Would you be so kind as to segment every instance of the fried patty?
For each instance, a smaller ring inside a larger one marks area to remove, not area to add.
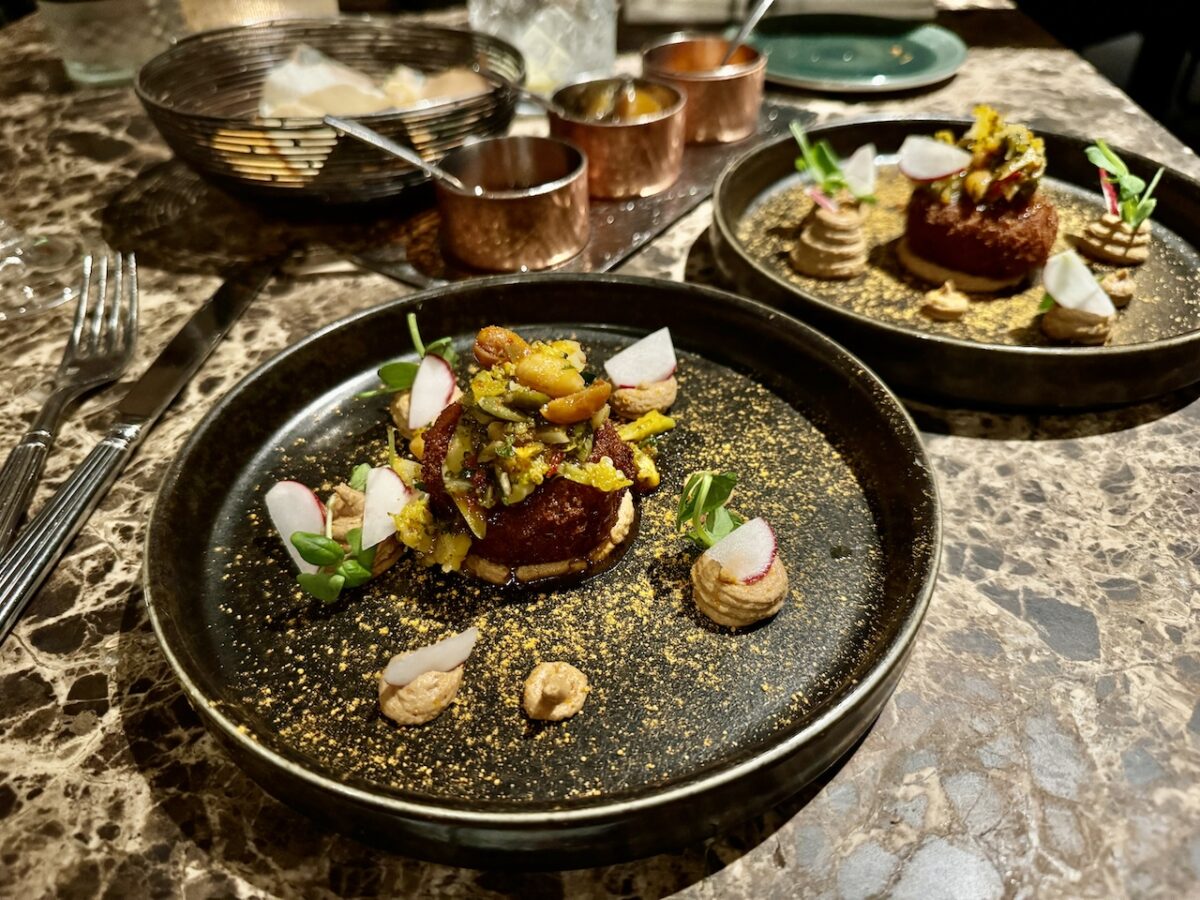
[[[1040,191],[1026,201],[990,205],[981,209],[964,195],[960,200],[944,203],[932,191],[915,189],[909,201],[906,218],[906,238],[909,248],[920,257],[948,268],[987,278],[1003,279],[1021,276],[1046,262],[1057,235],[1058,219],[1054,205]]]
[[[474,542],[472,552],[488,560],[512,567],[584,557],[604,541],[611,531],[625,490],[607,492],[562,478],[553,478],[544,483],[522,502],[511,506],[498,505],[486,513],[487,529],[485,537]],[[457,508],[445,489],[441,469],[454,431],[463,412],[460,404],[455,403],[445,409],[426,433],[422,477],[435,511],[441,517],[458,516]],[[595,434],[590,461],[597,462],[605,455],[633,481],[636,473],[632,452],[607,421]],[[479,469],[476,478],[487,478],[486,471]]]

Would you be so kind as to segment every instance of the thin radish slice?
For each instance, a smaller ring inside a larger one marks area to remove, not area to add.
[[[665,327],[654,332],[614,355],[604,365],[610,378],[617,387],[628,388],[666,380],[675,373],[677,362],[669,329]]]
[[[1106,317],[1116,315],[1115,306],[1087,266],[1075,252],[1069,250],[1052,257],[1046,262],[1043,273],[1043,281],[1046,292],[1062,307]]]
[[[1101,187],[1107,206],[1108,212],[1113,215],[1119,215],[1119,206],[1118,195],[1115,186],[1108,177],[1106,172],[1103,168],[1098,168],[1099,178]]]
[[[826,210],[832,212],[838,212],[838,205],[822,191],[819,188],[811,187],[806,191],[816,204]]]
[[[362,547],[366,549],[374,546],[394,534],[396,529],[392,516],[400,512],[414,496],[395,471],[387,467],[379,467],[369,470],[366,480],[362,532]]]
[[[383,680],[392,686],[403,687],[427,672],[448,672],[463,664],[470,655],[479,636],[478,628],[471,627],[460,633],[416,650],[394,656],[384,671]]]
[[[842,166],[842,171],[850,191],[857,197],[866,197],[874,194],[876,181],[876,147],[872,142],[858,148]]]
[[[280,536],[289,555],[302,573],[316,573],[320,567],[305,561],[291,541],[292,534],[299,532],[324,534],[324,509],[320,501],[310,488],[296,481],[287,480],[276,483],[265,495],[264,500],[273,526]]]
[[[452,369],[444,359],[434,354],[427,354],[422,360],[413,382],[408,420],[408,426],[411,431],[426,426],[434,421],[451,400],[455,386],[455,378]]]
[[[775,536],[769,524],[763,518],[756,518],[746,522],[706,551],[706,555],[716,561],[742,583],[748,584],[756,582],[765,576],[776,557],[777,547]]]
[[[927,182],[936,181],[956,174],[967,168],[971,161],[971,154],[964,149],[924,136],[911,135],[906,138],[901,146],[899,156],[899,169],[906,177],[919,182]]]

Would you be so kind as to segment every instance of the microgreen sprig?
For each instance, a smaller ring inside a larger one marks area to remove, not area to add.
[[[378,376],[383,384],[381,388],[361,392],[356,397],[363,399],[383,394],[394,393],[411,389],[419,366],[418,362],[396,361],[384,365],[378,371]],[[446,336],[426,344],[422,341],[415,313],[408,313],[406,319],[409,332],[414,348],[421,359],[430,354],[442,357],[451,367],[456,365],[457,355],[450,337]]]
[[[377,548],[362,549],[360,528],[347,532],[347,540],[351,548],[348,553],[340,543],[323,535],[306,532],[295,532],[289,537],[292,543],[306,562],[321,567],[317,573],[301,573],[296,577],[300,587],[306,592],[325,603],[332,603],[337,600],[343,588],[356,588],[370,579]]]
[[[794,120],[790,125],[790,129],[800,149],[801,155],[795,159],[795,168],[802,173],[807,173],[811,176],[814,188],[820,192],[828,201],[833,201],[839,191],[846,190],[862,202],[875,202],[874,196],[856,194],[849,184],[841,167],[841,161],[827,140],[810,141],[802,126]]]
[[[700,471],[689,476],[682,491],[676,518],[676,527],[685,531],[686,535],[702,549],[708,549],[745,522],[744,518],[724,507],[731,497],[737,481],[737,475],[733,472],[718,473],[710,471]]]
[[[1152,195],[1161,178],[1164,170],[1160,167],[1147,187],[1144,180],[1130,172],[1127,165],[1108,146],[1103,140],[1097,139],[1094,144],[1087,147],[1085,153],[1089,161],[1100,169],[1102,183],[1116,186],[1118,193],[1117,208],[1122,221],[1135,229],[1151,216],[1158,202]]]

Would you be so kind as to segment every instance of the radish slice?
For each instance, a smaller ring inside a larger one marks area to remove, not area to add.
[[[426,426],[434,421],[451,400],[455,385],[454,373],[447,362],[436,354],[427,354],[422,360],[413,382],[408,421],[408,426],[411,431]]]
[[[384,671],[383,680],[392,686],[403,687],[427,672],[448,672],[463,664],[470,655],[479,636],[478,628],[470,627],[463,632],[416,650],[394,656]]]
[[[671,377],[676,369],[677,363],[669,329],[664,327],[640,340],[611,357],[605,364],[605,369],[615,385],[620,388],[636,387],[665,380]]]
[[[857,197],[864,197],[874,194],[876,181],[876,168],[875,164],[876,148],[873,143],[869,143],[857,149],[842,166],[842,171],[850,191]]]
[[[806,191],[816,204],[826,210],[832,212],[837,212],[838,208],[835,202],[819,189],[814,187],[809,187]]]
[[[316,573],[320,567],[305,561],[291,541],[291,535],[297,532],[324,534],[324,509],[318,498],[307,486],[295,481],[286,480],[277,483],[267,492],[264,499],[272,524],[282,539],[288,554],[302,573]]]
[[[390,468],[379,467],[369,470],[366,480],[362,532],[362,547],[366,549],[374,546],[394,534],[396,529],[392,516],[400,512],[413,496],[398,474]]]
[[[1102,190],[1107,206],[1108,212],[1113,215],[1119,215],[1119,210],[1118,195],[1115,187],[1108,177],[1104,169],[1098,168],[1099,178]]]
[[[756,518],[746,522],[706,551],[706,555],[716,561],[742,583],[748,584],[756,582],[765,576],[776,558],[777,546],[775,536],[769,524],[763,518]]]
[[[1116,314],[1115,306],[1087,266],[1074,251],[1066,251],[1048,259],[1044,268],[1043,279],[1045,290],[1061,307],[1107,317]]]
[[[936,181],[956,174],[967,168],[971,161],[971,154],[961,148],[924,136],[909,135],[900,147],[899,162],[900,171],[907,177],[917,182],[927,182]]]

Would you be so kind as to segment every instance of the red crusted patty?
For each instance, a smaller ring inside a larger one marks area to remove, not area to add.
[[[909,249],[920,257],[948,268],[983,277],[999,279],[1014,278],[1044,264],[1057,237],[1058,219],[1054,205],[1039,192],[1025,202],[992,205],[980,210],[969,198],[945,203],[929,191],[918,189],[913,192],[907,207],[906,238]]]
[[[584,557],[603,542],[613,528],[624,490],[606,492],[562,478],[553,478],[539,487],[522,502],[508,507],[499,504],[487,513],[487,536],[472,543],[472,552],[488,560],[512,567]],[[458,516],[457,509],[445,489],[441,471],[450,441],[462,413],[461,404],[455,403],[445,409],[425,434],[422,479],[437,514],[442,517]],[[590,461],[596,462],[606,455],[632,481],[636,474],[632,453],[611,424],[606,422],[595,434]],[[486,478],[486,472],[479,470],[477,477]]]

